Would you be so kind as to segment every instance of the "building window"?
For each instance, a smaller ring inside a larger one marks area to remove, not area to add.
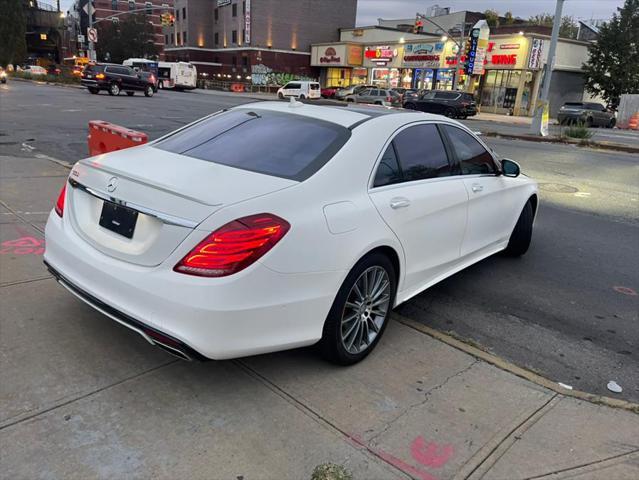
[[[236,66],[237,64],[237,60],[236,56],[233,56],[232,59],[232,65]]]
[[[237,39],[238,41],[237,34],[237,30],[233,30],[232,33],[232,38],[231,42],[234,44],[237,44]]]
[[[219,43],[219,33],[215,33],[214,36],[214,41],[215,45],[218,45]]]
[[[187,33],[185,30],[182,34],[182,38],[183,44],[187,44]]]
[[[180,19],[180,13],[179,9],[176,9],[175,11],[175,15],[176,21],[179,21]]]
[[[246,13],[246,1],[243,1],[243,9],[242,11],[244,16]]]
[[[244,55],[243,57],[242,55],[242,65],[246,67],[247,65],[248,67],[248,56]]]
[[[181,41],[181,37],[180,32],[177,32],[176,37],[176,45],[179,45]]]
[[[233,3],[235,4],[232,4],[232,17],[237,17],[237,4]]]
[[[186,15],[186,7],[183,7],[182,10],[182,19],[185,20],[186,20],[187,16]]]
[[[118,10],[118,0],[111,0],[111,10],[116,11]]]
[[[214,20],[217,22],[219,18],[219,13],[218,8],[215,8],[214,11]]]
[[[169,42],[168,34],[166,34],[164,35],[165,39],[165,44],[166,46]]]
[[[152,3],[147,1],[146,3],[145,1],[146,14],[151,15],[153,11],[152,4]]]
[[[173,41],[175,40],[174,35],[174,33],[169,34],[171,35],[170,39],[170,43],[172,44],[176,43]]]
[[[217,63],[219,63],[219,57],[217,56],[214,57],[214,62]]]
[[[246,32],[244,28],[242,31],[242,43],[246,43]]]
[[[128,9],[131,10],[135,10],[135,1],[133,0],[129,0],[128,5]]]

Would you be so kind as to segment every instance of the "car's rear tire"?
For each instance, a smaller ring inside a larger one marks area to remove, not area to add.
[[[347,97],[346,102],[354,103],[354,100],[350,98],[348,98]]]
[[[467,115],[461,115],[457,118],[464,120],[467,119]]]
[[[306,96],[304,94],[300,94],[299,99],[301,100],[306,99]]]
[[[524,207],[517,222],[509,240],[508,245],[504,251],[505,254],[512,257],[521,256],[525,254],[529,248],[532,237],[534,214],[532,202],[529,200]]]
[[[341,365],[349,365],[359,362],[373,350],[382,336],[388,322],[395,298],[396,288],[396,273],[392,261],[383,253],[375,252],[361,259],[348,274],[337,294],[324,325],[322,338],[319,345],[322,356],[329,361]]]
[[[99,89],[97,88],[88,88],[88,91],[92,94],[97,94],[99,93]]]
[[[125,93],[129,96],[133,96],[134,94],[134,92],[132,91],[128,91]]]
[[[117,83],[112,83],[109,87],[108,93],[113,96],[118,96],[120,93],[120,88],[118,84]]]
[[[444,113],[445,116],[449,118],[455,118],[456,114],[454,109],[452,108],[447,108]]]
[[[148,84],[144,91],[144,95],[147,97],[152,97],[154,93],[154,90],[152,86]]]

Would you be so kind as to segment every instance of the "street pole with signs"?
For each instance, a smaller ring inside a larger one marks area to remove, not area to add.
[[[87,34],[88,40],[88,55],[89,60],[94,62],[97,61],[96,54],[94,46],[94,42],[91,40],[91,36]],[[93,12],[94,14],[93,0],[88,0],[87,5],[87,11],[89,20],[89,24],[88,31],[93,30]]]
[[[548,101],[552,72],[555,60],[555,55],[561,21],[564,0],[556,0],[556,7],[551,37],[551,41],[543,79],[542,91],[535,109],[535,115],[532,122],[531,128],[531,132],[537,135],[544,136],[548,136],[549,103]]]

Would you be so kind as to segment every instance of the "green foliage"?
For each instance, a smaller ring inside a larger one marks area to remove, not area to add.
[[[504,23],[506,25],[510,25],[514,24],[515,20],[511,11],[507,11],[504,15],[505,20]]]
[[[150,58],[156,56],[158,52],[154,42],[154,28],[149,22],[145,14],[130,14],[116,23],[106,21],[96,24],[99,32],[96,48],[98,61],[107,61],[115,63],[120,63],[129,58]]]
[[[559,37],[566,38],[577,39],[578,26],[573,17],[571,16],[563,16],[561,22],[559,32]],[[554,20],[554,15],[549,13],[542,13],[530,17],[527,23],[534,25],[538,25],[552,27]]]
[[[18,64],[23,62],[26,55],[26,36],[25,38],[26,22],[22,0],[0,0],[0,66],[5,66],[10,63],[14,64]]]
[[[620,95],[626,93],[637,93],[639,89],[639,0],[626,0],[624,6],[618,9],[610,21],[600,26],[598,40],[589,46],[589,59],[583,66],[586,83],[586,89],[591,93],[600,95],[610,104],[614,106],[618,105]]]
[[[484,11],[485,18],[487,23],[490,27],[495,27],[499,26],[499,13],[495,10],[489,9]]]
[[[70,74],[54,75],[33,75],[27,72],[19,71],[15,71],[10,73],[10,77],[23,79],[27,80],[40,81],[49,83],[66,84],[80,84],[80,78],[76,76]]]
[[[319,465],[314,469],[312,473],[311,480],[352,480],[353,478],[352,474],[347,470],[343,467],[335,464],[328,463]]]
[[[588,129],[583,123],[579,123],[579,124],[571,126],[567,128],[562,132],[567,137],[586,140],[591,138],[593,136],[593,132]]]

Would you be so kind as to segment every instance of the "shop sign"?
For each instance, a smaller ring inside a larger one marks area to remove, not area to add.
[[[516,43],[514,44],[501,44],[499,47],[500,50],[510,50],[514,49],[518,50],[520,48],[520,44]]]
[[[363,50],[362,46],[356,45],[347,45],[347,63],[350,65],[361,65],[363,60]]]
[[[517,65],[517,54],[508,54],[510,55],[502,54],[493,54],[491,58],[491,63],[494,65]]]
[[[397,56],[397,49],[392,49],[388,46],[379,46],[377,47],[366,47],[365,56],[366,58],[379,65],[385,65]]]
[[[250,44],[251,40],[251,0],[245,0],[245,25],[244,40],[246,44]]]
[[[465,71],[468,74],[481,74],[484,70],[484,62],[488,45],[488,39],[490,30],[485,20],[480,20],[475,25],[471,31],[471,33],[466,45],[466,50],[465,54],[468,59]]]
[[[518,53],[503,54],[499,53],[494,53],[496,49],[496,42],[488,42],[488,52],[492,54],[490,58],[483,63],[489,63],[492,65],[504,66],[508,66],[513,67],[517,65],[518,61]],[[521,44],[515,44],[512,43],[508,44],[499,44],[498,49],[501,50],[507,50],[520,49]]]
[[[404,46],[403,67],[430,68],[438,68],[440,65],[440,55],[436,53],[437,45],[440,45],[439,51],[443,50],[443,44],[408,44]]]
[[[341,57],[337,56],[337,53],[334,47],[327,47],[324,53],[324,56],[320,57],[319,62],[323,64],[341,63]]]
[[[542,39],[533,39],[532,43],[529,62],[529,69],[537,69],[541,68],[541,60],[543,49],[544,43]]]

